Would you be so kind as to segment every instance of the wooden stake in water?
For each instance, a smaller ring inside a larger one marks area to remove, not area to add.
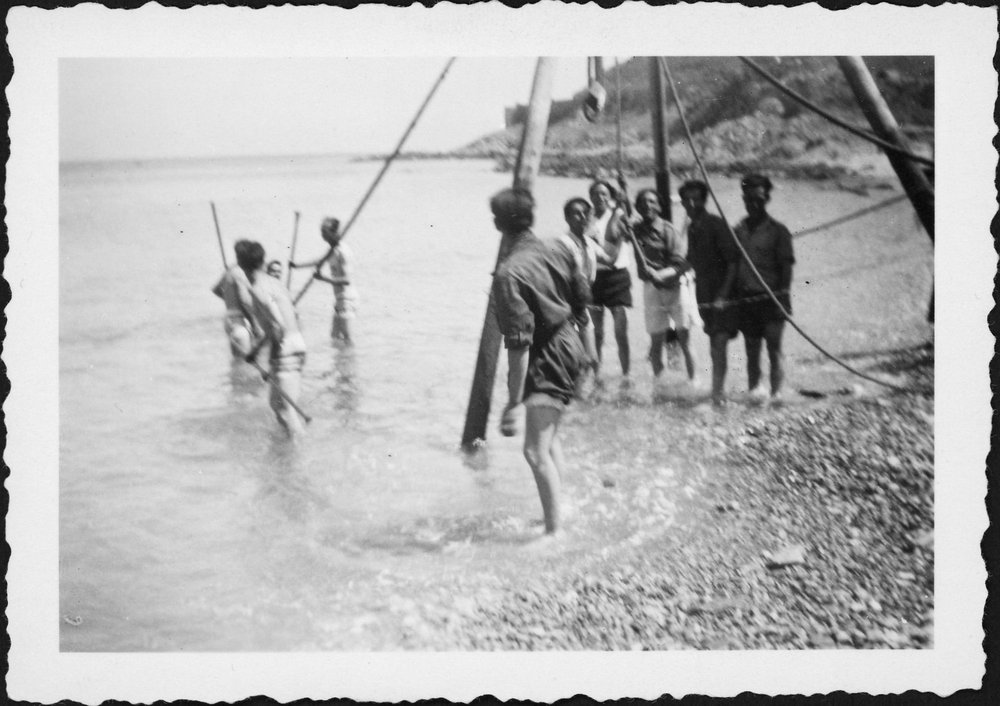
[[[488,300],[462,439],[462,446],[468,450],[478,441],[485,440],[494,381],[502,337],[496,320],[495,303],[491,293]],[[540,165],[551,106],[551,89],[556,59],[549,57],[540,57],[537,63],[525,125],[515,169],[514,187],[532,190]],[[506,258],[512,244],[507,236],[502,237],[496,264]]]
[[[211,209],[216,232],[221,254],[225,269],[228,270],[229,268],[221,233],[217,216],[216,209],[214,202],[210,202]]]
[[[295,211],[295,218],[294,222],[293,233],[287,265],[286,284],[286,288],[290,288],[293,268],[292,269],[296,247],[300,216],[300,212]]]

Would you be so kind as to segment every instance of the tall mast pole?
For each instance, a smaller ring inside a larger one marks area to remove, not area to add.
[[[870,72],[861,57],[851,56],[840,56],[837,60],[861,108],[875,133],[884,140],[909,151],[909,143],[880,92]],[[887,152],[887,156],[930,239],[934,242],[934,190],[927,176],[917,163],[897,153]]]
[[[551,106],[551,89],[555,65],[555,57],[540,57],[537,63],[527,114],[518,155],[514,170],[513,187],[532,191],[540,166]],[[468,450],[479,440],[485,440],[495,376],[502,337],[496,320],[495,303],[491,292],[488,300],[462,439],[462,446]],[[512,245],[511,239],[505,234],[501,239],[497,261],[498,266],[506,257]]]
[[[653,141],[655,160],[655,187],[660,199],[663,218],[672,223],[672,208],[669,172],[667,154],[669,144],[665,105],[665,85],[658,57],[648,57],[651,93],[653,103],[651,112]]]

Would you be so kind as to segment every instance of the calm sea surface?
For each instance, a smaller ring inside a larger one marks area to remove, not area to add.
[[[326,157],[62,165],[60,206],[60,612],[62,649],[71,651],[364,649],[393,647],[387,627],[414,605],[440,599],[471,576],[481,585],[518,576],[532,560],[523,544],[539,533],[540,505],[517,439],[500,439],[491,425],[489,454],[470,461],[458,448],[498,239],[486,200],[511,180],[484,161],[403,162],[393,167],[348,236],[361,303],[353,349],[338,350],[328,339],[333,298],[327,285],[314,284],[299,306],[309,350],[301,402],[314,418],[305,441],[293,449],[282,439],[256,372],[231,363],[222,323],[223,304],[209,292],[223,268],[208,202],[215,201],[228,259],[236,238],[260,240],[271,258],[286,259],[296,210],[301,212],[297,260],[324,253],[318,225],[326,215],[347,219],[381,164]],[[901,309],[871,301],[870,292],[845,287],[842,311],[812,315],[821,337],[838,330],[839,350],[911,343],[924,334],[919,325],[930,277],[929,248],[909,214],[895,207],[881,214],[880,237],[891,239],[901,256],[874,261],[863,245],[869,233],[850,234],[828,251],[803,239],[799,259],[797,307],[808,313],[811,294],[836,285],[838,272],[871,270],[870,279],[904,294],[910,328],[886,340],[877,318]],[[578,511],[560,559],[570,565],[669,524],[673,508],[669,469],[658,458],[620,483],[636,483],[648,513],[601,500],[601,483],[592,476],[567,478],[565,492]],[[801,189],[793,231],[885,198]],[[599,434],[598,411],[582,406],[566,422],[578,425],[576,459],[615,473],[614,450]],[[562,232],[561,203],[587,189],[580,179],[541,178],[537,186],[539,235]],[[631,334],[638,389],[648,385],[641,312],[634,312]],[[722,194],[731,219],[741,214],[731,183]],[[731,387],[746,390],[736,344]],[[505,400],[502,360],[493,407]],[[805,345],[789,339],[791,354],[807,355]],[[297,292],[308,276],[298,271],[291,287]],[[612,348],[607,369],[619,373]]]

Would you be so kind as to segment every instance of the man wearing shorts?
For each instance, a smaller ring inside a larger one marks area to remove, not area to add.
[[[224,319],[224,329],[229,340],[231,352],[234,358],[241,358],[247,355],[253,346],[253,332],[256,328],[252,312],[252,301],[250,293],[250,283],[242,270],[237,264],[227,270],[213,288],[212,292],[224,301],[226,308]],[[235,242],[234,248],[238,261],[240,254],[251,244],[246,239]]]
[[[688,260],[694,269],[696,277],[695,284],[696,297],[705,331],[709,338],[712,363],[712,400],[717,407],[725,402],[725,379],[727,372],[727,343],[738,334],[738,305],[730,300],[739,265],[740,254],[724,221],[706,210],[708,188],[704,181],[691,180],[684,183],[678,192],[688,217],[687,230]]]
[[[598,243],[596,276],[592,288],[592,311],[596,348],[599,360],[601,359],[604,336],[604,308],[610,308],[614,324],[614,331],[622,373],[627,381],[630,371],[630,353],[626,309],[632,307],[631,278],[628,268],[629,252],[626,244],[624,214],[615,201],[617,190],[605,179],[592,182],[589,192],[593,208],[588,235]]]
[[[334,340],[348,344],[352,342],[350,331],[350,322],[355,318],[359,296],[351,281],[349,262],[353,259],[350,251],[342,241],[342,237],[339,231],[339,220],[333,217],[324,219],[321,225],[321,237],[332,248],[326,257],[312,262],[295,264],[289,263],[292,268],[311,267],[316,268],[315,279],[332,284],[334,297],[334,310],[331,335]],[[324,263],[329,267],[329,276],[323,275],[321,270]]]
[[[790,289],[794,259],[791,233],[785,226],[770,217],[766,210],[773,184],[767,176],[751,174],[743,178],[741,185],[747,216],[737,225],[735,232],[764,283],[774,294],[781,306],[777,306],[767,295],[764,287],[744,259],[740,262],[737,275],[737,297],[740,301],[739,327],[744,337],[747,356],[748,380],[751,399],[762,400],[768,395],[762,388],[760,358],[762,340],[766,343],[770,364],[770,395],[773,403],[780,403],[785,374],[782,347],[782,339],[786,313],[791,315]]]
[[[675,229],[661,217],[661,205],[656,189],[644,189],[636,196],[636,209],[642,220],[634,226],[634,235],[643,257],[638,259],[643,286],[646,327],[651,339],[649,358],[655,377],[659,377],[664,368],[662,357],[667,331],[673,327],[684,359],[689,381],[694,384],[696,380],[696,362],[690,346],[690,329],[702,325],[694,295],[694,278],[690,266],[685,258],[687,247]]]
[[[516,434],[521,405],[525,410],[524,455],[533,473],[543,510],[546,535],[555,535],[559,531],[561,515],[560,490],[564,459],[558,436],[560,419],[574,393],[578,376],[583,368],[586,356],[579,332],[588,322],[588,283],[571,249],[559,239],[542,241],[532,233],[534,202],[531,192],[521,189],[504,189],[490,200],[495,225],[511,244],[509,252],[497,268],[492,285],[497,321],[508,352],[508,402],[502,414],[501,432],[508,437]]]
[[[264,270],[264,251],[259,243],[252,243],[245,251],[237,254],[238,265],[243,270],[251,284],[250,292],[252,297],[254,314],[259,322],[270,345],[270,378],[271,383],[270,404],[281,425],[290,436],[295,437],[304,431],[303,421],[285,397],[297,402],[301,386],[301,372],[304,365],[306,353],[305,343],[298,326],[298,319],[288,291],[280,281],[267,275]]]

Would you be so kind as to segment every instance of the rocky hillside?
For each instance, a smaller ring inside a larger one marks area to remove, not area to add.
[[[669,60],[698,149],[710,169],[724,172],[757,169],[794,177],[889,176],[890,166],[877,148],[831,124],[780,92],[734,57],[688,57]],[[586,122],[580,110],[585,91],[553,104],[542,171],[561,175],[586,176],[617,166],[616,71],[620,71],[624,170],[631,174],[649,174],[653,169],[648,59],[634,58],[607,71],[604,83],[609,99],[597,123]],[[934,63],[932,57],[869,57],[865,58],[887,102],[919,153],[933,154]],[[786,85],[846,121],[867,129],[866,121],[833,57],[776,57],[754,59]],[[511,127],[479,139],[455,152],[453,156],[495,158],[501,168],[510,168],[515,159],[526,111],[524,105],[515,107]],[[672,170],[683,172],[693,169],[693,159],[675,107],[668,93],[668,125]]]

